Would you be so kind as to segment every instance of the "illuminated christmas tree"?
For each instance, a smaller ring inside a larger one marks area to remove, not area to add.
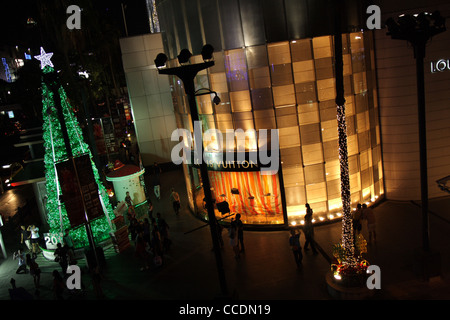
[[[92,155],[88,145],[84,142],[81,129],[66,95],[64,88],[58,83],[57,75],[50,60],[52,53],[46,53],[41,47],[41,55],[34,57],[41,61],[41,67],[45,81],[42,82],[43,124],[43,135],[45,151],[44,157],[47,198],[46,206],[48,217],[48,222],[51,233],[63,233],[68,228],[76,248],[86,247],[89,243],[86,231],[82,226],[72,229],[64,202],[61,202],[61,186],[58,179],[56,164],[66,160],[71,156],[75,157],[88,154],[90,159],[95,181],[98,186],[99,194],[104,214],[102,217],[90,222],[93,236],[96,242],[108,239],[113,227],[110,220],[115,217],[105,188],[101,181],[98,171],[92,159]],[[70,154],[67,152],[63,129],[65,126],[70,146]],[[63,127],[59,120],[57,106],[61,108],[64,121]]]

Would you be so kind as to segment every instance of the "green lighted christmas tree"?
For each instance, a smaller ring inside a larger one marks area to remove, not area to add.
[[[100,198],[105,215],[91,222],[92,233],[96,242],[104,240],[109,237],[109,232],[114,230],[110,220],[114,218],[114,213],[107,194],[106,189],[102,183],[97,169],[92,159],[92,155],[88,145],[84,142],[81,129],[69,103],[64,89],[59,83],[55,83],[56,79],[51,83],[42,82],[43,124],[43,133],[45,152],[44,158],[46,183],[47,199],[46,206],[48,214],[48,222],[51,233],[64,233],[64,230],[69,229],[76,248],[84,247],[89,245],[88,238],[84,226],[72,230],[64,203],[60,201],[61,189],[58,179],[56,168],[56,164],[69,158],[65,143],[61,124],[59,120],[56,105],[56,99],[60,100],[63,115],[73,157],[89,154],[94,175],[95,180],[98,186]],[[50,60],[52,53],[46,53],[41,47],[41,55],[34,57],[41,61],[41,68],[44,76],[55,72],[53,65]],[[49,85],[56,85],[59,89],[57,98]]]

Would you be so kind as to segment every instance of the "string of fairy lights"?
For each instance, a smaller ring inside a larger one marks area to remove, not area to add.
[[[351,206],[350,183],[348,161],[347,138],[347,132],[345,112],[345,103],[337,104],[337,114],[339,145],[339,156],[341,183],[342,214],[342,246],[346,251],[347,259],[344,263],[353,264],[354,262],[354,250],[355,252],[353,237],[352,214]]]

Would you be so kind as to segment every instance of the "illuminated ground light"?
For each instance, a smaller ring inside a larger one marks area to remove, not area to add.
[[[329,212],[331,213],[316,214],[316,218],[312,218],[312,223],[316,224],[319,223],[335,222],[339,221],[342,217],[343,216],[342,212]],[[305,221],[303,219],[299,218],[305,214],[297,212],[294,214],[292,214],[291,219],[288,224],[292,227],[294,227],[305,224]],[[379,198],[379,196],[374,196],[374,197],[370,199],[371,200],[364,203],[369,207],[377,202]],[[353,206],[352,211],[356,211],[358,207],[354,207]]]

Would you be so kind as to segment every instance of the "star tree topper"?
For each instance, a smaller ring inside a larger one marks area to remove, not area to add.
[[[33,57],[35,58],[41,62],[41,69],[44,69],[45,65],[46,66],[54,67],[54,66],[50,59],[53,55],[53,53],[46,53],[43,48],[42,46],[40,49],[40,55]]]

